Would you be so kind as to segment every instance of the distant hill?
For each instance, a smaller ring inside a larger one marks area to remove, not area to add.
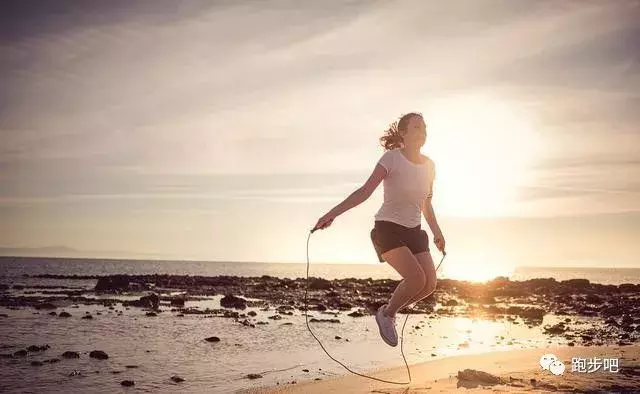
[[[31,248],[9,247],[0,247],[0,256],[31,257],[62,257],[85,258],[116,258],[120,259],[135,258],[149,258],[153,255],[149,254],[121,251],[94,251],[80,250],[65,246],[56,246],[35,247]]]
[[[63,255],[72,254],[74,255],[81,252],[73,248],[65,246],[45,246],[47,247],[28,248],[0,247],[0,255],[7,255],[16,256],[31,255],[40,256],[65,254]]]

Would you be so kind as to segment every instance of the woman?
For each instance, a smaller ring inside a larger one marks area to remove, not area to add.
[[[371,238],[380,262],[386,261],[403,277],[387,304],[380,306],[376,314],[376,319],[382,339],[391,346],[397,346],[398,338],[395,325],[397,312],[406,306],[428,297],[436,289],[436,274],[429,247],[428,235],[420,226],[422,213],[434,235],[434,243],[442,253],[445,247],[445,241],[435,216],[431,202],[433,184],[435,177],[435,166],[433,161],[419,152],[426,140],[426,125],[421,113],[409,113],[394,122],[380,139],[381,144],[386,149],[365,184],[332,209],[318,220],[315,229],[323,229],[331,225],[336,217],[367,200],[380,183],[384,181],[384,203],[375,215],[374,227],[371,232]]]

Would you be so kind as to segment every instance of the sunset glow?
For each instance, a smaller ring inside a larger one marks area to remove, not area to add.
[[[468,217],[485,216],[502,216],[508,214],[509,205],[514,202],[518,186],[528,181],[529,171],[539,158],[542,143],[540,134],[536,131],[535,120],[529,112],[504,98],[478,95],[462,96],[437,101],[431,105],[428,113],[429,125],[429,149],[438,164],[437,203],[441,211],[447,215]]]

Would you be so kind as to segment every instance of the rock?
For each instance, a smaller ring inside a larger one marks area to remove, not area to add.
[[[358,310],[348,314],[348,316],[355,317],[362,317],[366,315],[360,310]]]
[[[244,321],[240,322],[242,325],[247,326],[254,328],[255,328],[255,324],[254,324],[250,322],[246,319]]]
[[[606,317],[621,316],[626,312],[625,308],[620,307],[620,305],[611,305],[613,306],[603,308],[600,312],[602,316]]]
[[[62,312],[58,315],[61,318],[67,318],[73,316],[69,313],[64,311]]]
[[[443,305],[444,306],[457,306],[459,305],[458,301],[454,299],[449,299],[451,300],[447,300]]]
[[[585,303],[586,302],[590,304],[599,304],[602,302],[602,298],[599,296],[595,294],[588,294],[585,299]]]
[[[498,377],[490,374],[486,372],[470,369],[466,369],[462,371],[458,371],[457,379],[463,381],[468,381],[476,383],[483,385],[492,385],[501,384],[502,380]]]
[[[64,358],[71,359],[76,358],[80,358],[80,356],[78,352],[72,351],[67,351],[62,354],[63,359]]]
[[[121,380],[121,385],[126,387],[130,387],[135,385],[135,382],[130,380],[123,380],[122,382]]]
[[[618,322],[615,319],[611,318],[607,318],[604,323],[608,325],[610,325],[618,327],[620,326]]]
[[[92,358],[103,360],[107,359],[109,358],[108,354],[103,351],[97,350],[95,350],[90,352],[89,356]]]
[[[558,390],[558,387],[552,384],[548,383],[543,383],[545,384],[538,385],[537,388],[550,392],[553,392]]]
[[[336,335],[335,338],[337,340],[343,339],[341,337]]]
[[[91,315],[86,315],[84,316],[80,319],[85,319],[90,320],[88,319],[93,319],[93,316]]]
[[[545,327],[545,331],[547,334],[556,335],[563,334],[567,329],[564,324],[564,323],[561,322],[557,324],[549,327]]]
[[[336,323],[340,323],[340,320],[338,319],[319,319],[313,318],[308,321],[310,322],[319,322]]]
[[[21,350],[20,350],[13,353],[13,357],[26,357],[27,355],[27,350],[23,350],[25,349]]]
[[[567,287],[570,287],[577,290],[583,290],[590,289],[591,285],[589,280],[585,279],[570,279],[568,280],[560,281],[560,284]]]
[[[211,342],[219,342],[220,340],[220,338],[215,336],[211,336],[213,337],[209,337],[205,339],[206,341]]]
[[[146,316],[151,317],[155,317],[158,315],[154,312],[148,312],[147,311]]]
[[[172,381],[178,383],[183,382],[186,380],[178,376],[172,376],[171,379]]]
[[[258,314],[254,311],[250,311],[249,313],[248,311],[248,315],[252,317],[254,317]]]
[[[255,379],[262,378],[263,376],[259,374],[248,374],[247,377],[249,379]]]
[[[42,366],[43,364],[43,362],[41,361],[32,361],[31,364],[33,366]]]
[[[124,291],[129,289],[129,280],[128,276],[122,275],[116,275],[112,276],[104,277],[99,278],[97,283],[93,291],[100,292],[115,292]]]
[[[621,292],[626,293],[633,293],[640,292],[640,285],[633,284],[629,283],[624,283],[618,286],[618,287]]]
[[[518,307],[509,307],[506,311],[507,314],[520,316],[525,319],[538,320],[542,320],[546,313],[544,309],[532,307],[527,307],[525,308],[517,306]]]
[[[41,303],[36,305],[35,304],[35,309],[40,310],[44,310],[55,309],[57,308],[54,304],[50,303]]]
[[[139,367],[135,365],[134,365],[126,365],[125,368],[130,369],[134,369]]]
[[[170,306],[184,307],[185,303],[185,299],[183,298],[175,298],[170,300]]]
[[[225,308],[241,309],[242,310],[246,309],[247,305],[247,301],[243,298],[234,296],[235,295],[227,294],[220,301],[221,306]]]
[[[54,311],[53,311],[48,314],[51,316],[57,316],[57,313]]]
[[[327,290],[331,288],[331,282],[325,279],[321,278],[309,278],[309,289],[316,290]]]
[[[149,308],[155,310],[159,308],[160,299],[158,295],[154,293],[144,296],[142,296],[139,300],[131,301],[126,301],[121,304],[126,307],[130,306],[144,308]]]
[[[60,359],[56,358],[52,358],[54,359],[50,359],[49,362],[50,363],[52,364],[60,362]]]
[[[37,352],[44,351],[50,348],[50,346],[48,345],[39,346],[35,345],[31,345],[26,349],[30,352]]]

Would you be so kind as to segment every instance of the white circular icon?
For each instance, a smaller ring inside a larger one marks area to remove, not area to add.
[[[549,366],[549,371],[553,374],[557,376],[563,374],[565,370],[565,366],[563,362],[559,360],[554,360]]]
[[[551,363],[558,360],[558,359],[555,355],[551,354],[544,354],[540,359],[539,363],[542,368],[549,371],[549,367]]]

